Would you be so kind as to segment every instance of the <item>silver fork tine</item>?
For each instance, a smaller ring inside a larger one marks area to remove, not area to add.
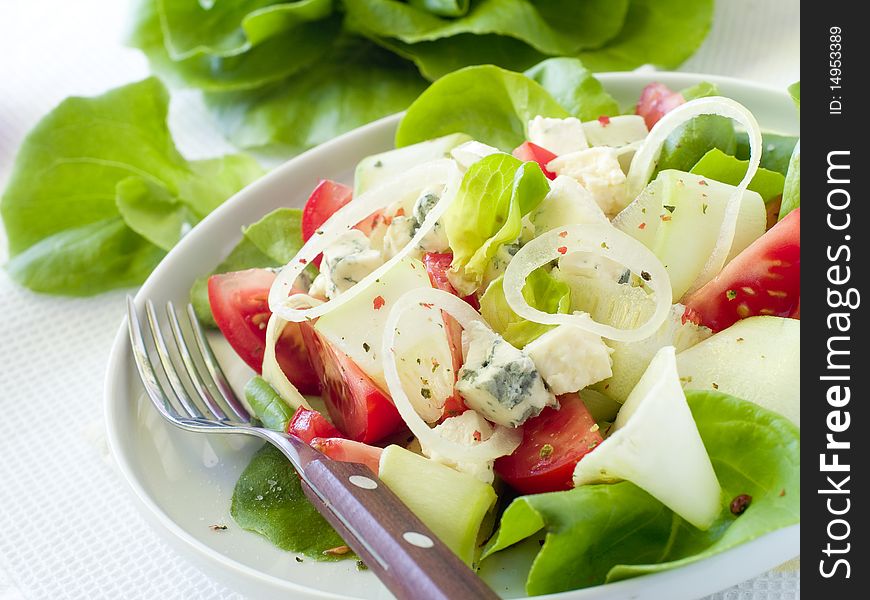
[[[245,423],[250,423],[251,417],[247,410],[238,399],[228,382],[207,340],[201,324],[198,319],[192,305],[188,304],[187,311],[193,333],[204,363],[222,397],[235,415]]]
[[[206,386],[193,360],[179,322],[173,303],[169,301],[166,306],[166,310],[174,340],[188,375],[195,389],[212,415],[219,420],[228,420],[227,415]]]
[[[146,300],[146,315],[155,344],[156,349],[167,379],[175,394],[186,411],[188,416],[199,418],[204,418],[203,414],[189,396],[180,379],[171,358],[163,335],[158,323],[152,300]]]
[[[140,326],[139,319],[132,297],[127,296],[127,307],[128,329],[135,362],[147,393],[152,403],[163,416],[171,421],[176,421],[179,417],[177,410],[163,392],[149,358]]]

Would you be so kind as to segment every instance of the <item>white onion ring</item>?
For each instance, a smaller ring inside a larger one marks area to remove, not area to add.
[[[270,310],[285,320],[293,322],[300,322],[317,318],[335,309],[352,299],[410,253],[435,226],[454,198],[461,182],[461,175],[455,162],[450,159],[438,159],[413,168],[384,184],[359,196],[340,209],[307,241],[296,255],[281,269],[270,290],[269,299]],[[388,261],[337,297],[315,307],[301,308],[293,306],[289,299],[296,280],[308,264],[339,237],[376,211],[387,207],[396,201],[396,189],[404,193],[409,190],[422,189],[441,184],[445,186],[438,203],[430,211],[408,244]]]
[[[413,307],[423,304],[448,313],[464,328],[472,322],[480,322],[488,327],[482,317],[464,301],[446,291],[430,288],[419,288],[407,292],[394,303],[386,322],[382,350],[384,373],[389,392],[400,415],[413,434],[417,437],[425,451],[433,452],[455,463],[487,462],[512,453],[523,439],[520,430],[496,425],[490,438],[472,446],[464,445],[443,438],[424,421],[415,410],[403,388],[398,371],[395,347],[399,323],[406,311]]]
[[[532,322],[555,325],[564,324],[577,326],[592,333],[611,340],[627,342],[644,339],[656,332],[667,317],[670,310],[672,293],[669,276],[659,259],[643,244],[609,224],[574,224],[552,230],[534,239],[521,248],[509,263],[504,275],[503,288],[506,300],[512,310],[520,316]],[[578,311],[572,314],[552,314],[541,311],[529,305],[522,293],[527,277],[536,269],[573,252],[587,252],[613,260],[639,275],[646,273],[645,281],[655,295],[655,312],[645,323],[635,329],[621,329],[595,321],[591,317],[589,313]]]
[[[738,102],[724,97],[714,96],[695,99],[672,110],[656,123],[633,158],[626,181],[627,196],[631,201],[639,195],[648,182],[655,168],[663,145],[668,136],[679,127],[695,117],[705,115],[718,115],[735,120],[745,128],[749,137],[750,153],[747,171],[727,202],[720,231],[716,243],[701,272],[687,291],[687,295],[700,288],[723,269],[734,239],[742,196],[759,168],[762,149],[762,139],[760,127],[751,112]]]
[[[306,399],[289,380],[277,361],[275,346],[288,322],[273,314],[269,319],[266,331],[266,343],[261,372],[263,379],[271,385],[283,400],[289,404],[294,410],[302,406],[310,410],[311,408]]]

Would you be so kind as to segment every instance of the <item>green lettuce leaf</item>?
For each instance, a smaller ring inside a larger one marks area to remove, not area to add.
[[[481,284],[486,269],[502,245],[512,243],[519,238],[522,227],[521,219],[538,205],[549,191],[548,181],[538,165],[533,162],[523,163],[509,154],[497,153],[486,157],[471,165],[463,178],[457,195],[444,216],[445,231],[453,252],[451,271],[475,288]]]
[[[288,551],[301,553],[317,561],[333,561],[357,557],[352,553],[338,555],[324,552],[346,544],[304,495],[298,476],[287,458],[274,446],[267,444],[255,454],[237,482],[233,495],[230,512],[236,523],[242,528],[261,534],[278,547]]]
[[[704,40],[712,25],[714,0],[631,0],[623,27],[619,34],[600,49],[582,51],[577,56],[586,66],[596,72],[630,70],[649,63],[664,70],[677,67],[694,53]]]
[[[408,109],[397,130],[396,145],[400,147],[453,133],[465,133],[480,141],[508,151],[522,143],[526,135],[525,129],[529,120],[538,115],[553,117],[568,117],[568,113],[542,86],[524,75],[489,65],[466,68],[439,79],[417,98]]]
[[[470,0],[409,0],[409,4],[419,9],[425,10],[435,15],[450,17],[457,17],[465,15],[468,11]]]
[[[760,167],[786,175],[793,150],[798,138],[794,136],[783,135],[767,132],[762,132],[762,151]],[[744,132],[738,132],[736,139],[736,148],[734,156],[741,160],[748,160],[750,155],[748,135]]]
[[[466,15],[455,19],[442,19],[428,11],[397,0],[343,0],[347,15],[346,26],[352,31],[378,38],[391,38],[411,45],[421,42],[429,42],[463,34],[487,35],[492,34],[516,38],[543,53],[551,55],[571,55],[588,48],[599,48],[621,31],[628,5],[628,0],[589,0],[579,3],[568,0],[539,0],[534,3],[524,0],[480,0],[474,3]]]
[[[315,22],[298,24],[277,34],[264,37],[255,45],[243,44],[237,48],[233,47],[236,42],[226,40],[227,23],[196,20],[190,14],[173,26],[172,31],[179,35],[181,30],[187,30],[187,41],[173,57],[168,49],[170,45],[166,37],[168,23],[165,18],[161,19],[158,0],[139,0],[134,16],[134,21],[128,42],[145,53],[153,70],[176,85],[196,87],[208,91],[219,91],[251,89],[281,80],[319,62],[326,53],[341,27],[341,20],[338,14]],[[209,54],[204,51],[216,43],[218,54]],[[235,12],[230,8],[226,16],[229,21]],[[271,15],[280,18],[275,12],[278,7],[272,7]],[[231,3],[215,3],[232,7]]]
[[[703,115],[694,118],[676,130],[665,140],[657,164],[657,171],[672,169],[683,171],[688,171],[708,152],[712,149],[718,149],[726,154],[733,155],[736,149],[736,138],[733,124],[730,119],[716,115]]]
[[[281,155],[292,154],[324,142],[361,125],[405,109],[425,87],[425,82],[410,64],[364,40],[345,39],[336,43],[322,62],[277,84],[248,91],[205,94],[206,103],[215,115],[224,134],[238,146],[259,149]]]
[[[788,91],[799,112],[800,112],[800,82],[798,81],[788,87]]]
[[[789,165],[784,187],[781,208],[780,207],[779,220],[783,219],[788,213],[800,206],[800,143],[798,142],[794,149]]]
[[[613,97],[605,91],[604,87],[578,59],[570,58],[550,58],[525,71],[525,75],[538,83],[563,107],[572,115],[583,121],[593,120],[603,115],[612,116],[619,114],[619,105]]]
[[[509,343],[518,348],[523,347],[556,326],[534,323],[519,316],[509,306],[505,298],[503,287],[503,275],[490,284],[480,299],[480,312],[489,325]],[[529,275],[523,288],[523,295],[530,306],[549,313],[569,313],[571,304],[570,289],[568,285],[554,278],[543,268],[538,268]]]
[[[115,89],[95,98],[68,98],[41,120],[21,145],[8,186],[0,202],[0,210],[8,237],[11,260],[6,268],[18,282],[40,292],[68,295],[89,295],[115,288],[139,284],[187,229],[228,196],[263,173],[257,164],[249,157],[233,156],[205,161],[188,162],[177,152],[166,124],[168,96],[161,82],[151,78]]]
[[[745,175],[748,167],[748,161],[742,161],[715,148],[705,154],[692,168],[689,172],[731,185],[737,186]],[[785,178],[780,172],[759,168],[747,188],[758,193],[766,203],[782,195]]]
[[[296,254],[303,244],[301,229],[301,209],[279,208],[268,214],[255,223],[242,229],[243,237],[226,258],[210,274],[198,278],[191,288],[190,301],[201,324],[211,327],[216,327],[208,299],[207,281],[210,275],[256,268],[270,268],[284,265]],[[312,264],[309,269],[316,269]]]
[[[790,421],[755,404],[717,392],[691,391],[686,393],[689,405],[723,490],[723,510],[717,522],[707,531],[701,531],[689,525],[652,497],[629,482],[583,486],[570,491],[519,497],[511,504],[502,516],[500,529],[483,552],[485,558],[541,530],[545,531],[546,539],[531,567],[525,588],[530,595],[552,593],[606,583],[640,575],[668,570],[698,561],[800,521],[800,431]],[[741,516],[732,515],[728,507],[732,499],[741,494],[751,495],[752,502]]]

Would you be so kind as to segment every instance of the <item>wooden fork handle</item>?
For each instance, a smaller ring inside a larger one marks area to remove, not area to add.
[[[499,597],[463,562],[442,542],[364,465],[325,460],[314,460],[306,466],[302,486],[304,492],[352,549],[399,600],[495,600]]]

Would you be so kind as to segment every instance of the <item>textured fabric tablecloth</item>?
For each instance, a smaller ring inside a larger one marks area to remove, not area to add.
[[[211,580],[165,545],[140,517],[107,452],[102,417],[102,383],[110,345],[123,314],[123,291],[86,299],[65,299],[37,295],[16,286],[0,270],[0,584],[0,600],[59,598],[200,599],[241,598],[237,593]],[[0,0],[0,188],[6,183],[17,146],[36,121],[67,95],[92,95],[148,75],[146,59],[121,43],[129,3],[116,0]],[[701,50],[681,70],[729,75],[783,87],[799,79],[799,0],[719,0],[714,28]],[[195,93],[174,94],[170,122],[182,153],[195,159],[232,150],[219,136]],[[774,571],[713,596],[718,600],[786,600],[799,597],[799,572],[793,568]],[[6,260],[5,236],[0,228],[0,264]]]

